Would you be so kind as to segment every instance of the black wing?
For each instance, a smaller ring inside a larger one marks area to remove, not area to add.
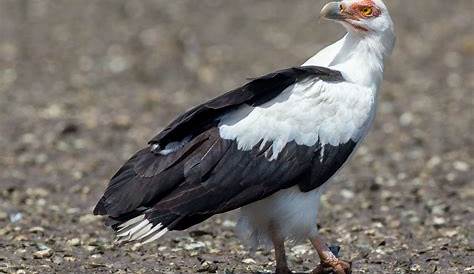
[[[150,141],[151,146],[141,150],[130,159],[114,176],[104,194],[94,210],[95,214],[108,215],[116,225],[144,213],[146,219],[155,225],[160,223],[169,229],[183,229],[200,222],[215,214],[231,210],[264,198],[280,190],[299,184],[301,191],[309,191],[321,185],[335,173],[351,153],[355,145],[352,141],[335,147],[327,145],[323,148],[318,144],[311,147],[289,143],[275,160],[269,161],[267,153],[271,153],[271,143],[257,145],[250,151],[239,150],[235,141],[220,138],[217,126],[219,117],[243,104],[260,105],[270,100],[298,81],[311,77],[329,81],[343,81],[340,72],[318,67],[300,67],[279,71],[253,80],[241,88],[234,90],[190,110],[171,123],[167,128]],[[188,141],[175,152],[165,155],[158,152],[171,142],[182,141],[185,137]],[[320,159],[320,153],[324,148],[324,157]]]

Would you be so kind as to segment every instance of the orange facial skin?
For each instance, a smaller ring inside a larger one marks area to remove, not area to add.
[[[357,1],[359,2],[352,4],[348,9],[344,8],[344,12],[358,19],[360,18],[361,19],[373,17],[378,17],[381,13],[380,9],[376,6],[372,0],[364,0],[360,1]],[[366,11],[371,11],[369,12]]]
[[[356,21],[373,17],[378,17],[381,13],[380,9],[376,6],[372,0],[362,0],[347,7],[341,4],[340,8],[340,12],[348,19]],[[350,24],[357,29],[363,31],[369,31],[365,28],[351,23],[351,22],[345,21]]]

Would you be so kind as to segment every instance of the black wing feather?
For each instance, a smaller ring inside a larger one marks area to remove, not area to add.
[[[221,116],[244,104],[255,106],[267,102],[298,81],[311,77],[333,82],[344,80],[340,72],[318,67],[298,67],[279,71],[253,80],[242,87],[227,93],[192,109],[182,115],[149,142],[158,148],[151,146],[137,152],[114,176],[104,194],[94,210],[94,214],[107,215],[113,220],[110,224],[117,224],[145,212],[148,220],[156,224],[161,223],[171,229],[183,229],[200,222],[215,214],[231,210],[266,197],[278,191],[299,184],[301,191],[309,191],[321,185],[335,173],[352,151],[355,145],[350,142],[337,147],[325,147],[325,159],[319,159],[320,143],[311,147],[289,143],[274,161],[268,161],[266,153],[271,153],[271,143],[264,144],[263,150],[259,150],[261,143],[249,151],[239,150],[235,141],[220,138],[217,124]],[[176,151],[164,156],[156,151],[172,142],[179,141],[190,137],[190,141]]]

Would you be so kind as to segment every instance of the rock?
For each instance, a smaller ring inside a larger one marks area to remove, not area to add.
[[[436,227],[440,227],[446,224],[446,219],[442,217],[434,217],[433,220],[433,225]]]
[[[184,245],[184,248],[187,250],[192,250],[204,248],[206,247],[205,243],[201,242],[197,241],[199,242],[196,242]]]
[[[33,257],[36,259],[42,259],[51,257],[53,254],[54,253],[53,250],[48,248],[49,249],[41,250],[37,251],[33,253]]]
[[[353,199],[355,195],[354,192],[351,191],[347,189],[344,189],[340,191],[341,196],[346,199]]]
[[[291,248],[291,252],[295,255],[303,255],[307,253],[311,250],[309,246],[307,245],[298,245]]]
[[[200,266],[197,270],[197,272],[203,272],[214,273],[218,270],[218,266],[214,263],[206,260],[207,261],[203,261]]]
[[[9,218],[11,223],[15,223],[19,221],[23,218],[23,214],[19,212],[18,213],[14,213],[10,214]]]
[[[250,258],[245,258],[247,259],[243,259],[242,262],[242,263],[249,264],[256,264],[256,261],[254,259]]]
[[[44,233],[45,229],[44,231],[44,228],[37,226],[35,227],[33,227],[29,229],[29,232],[34,233]]]
[[[64,260],[68,262],[75,262],[76,260],[76,258],[72,256],[68,255],[66,255],[65,257],[64,255]]]
[[[420,265],[416,264],[412,264],[410,267],[410,271],[413,272],[421,272],[421,268],[422,269]]]
[[[64,259],[58,256],[54,256],[52,260],[53,262],[54,263],[59,265],[60,264],[64,262]]]
[[[72,238],[74,239],[67,240],[67,242],[66,243],[71,246],[79,246],[81,244],[81,240],[78,238]]]
[[[453,167],[457,170],[463,172],[469,171],[470,167],[468,163],[461,161],[456,161],[455,163],[454,161]]]

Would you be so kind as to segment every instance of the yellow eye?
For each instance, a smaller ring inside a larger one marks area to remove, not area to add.
[[[370,7],[363,7],[361,10],[362,14],[365,16],[372,16],[373,14],[373,9]]]

